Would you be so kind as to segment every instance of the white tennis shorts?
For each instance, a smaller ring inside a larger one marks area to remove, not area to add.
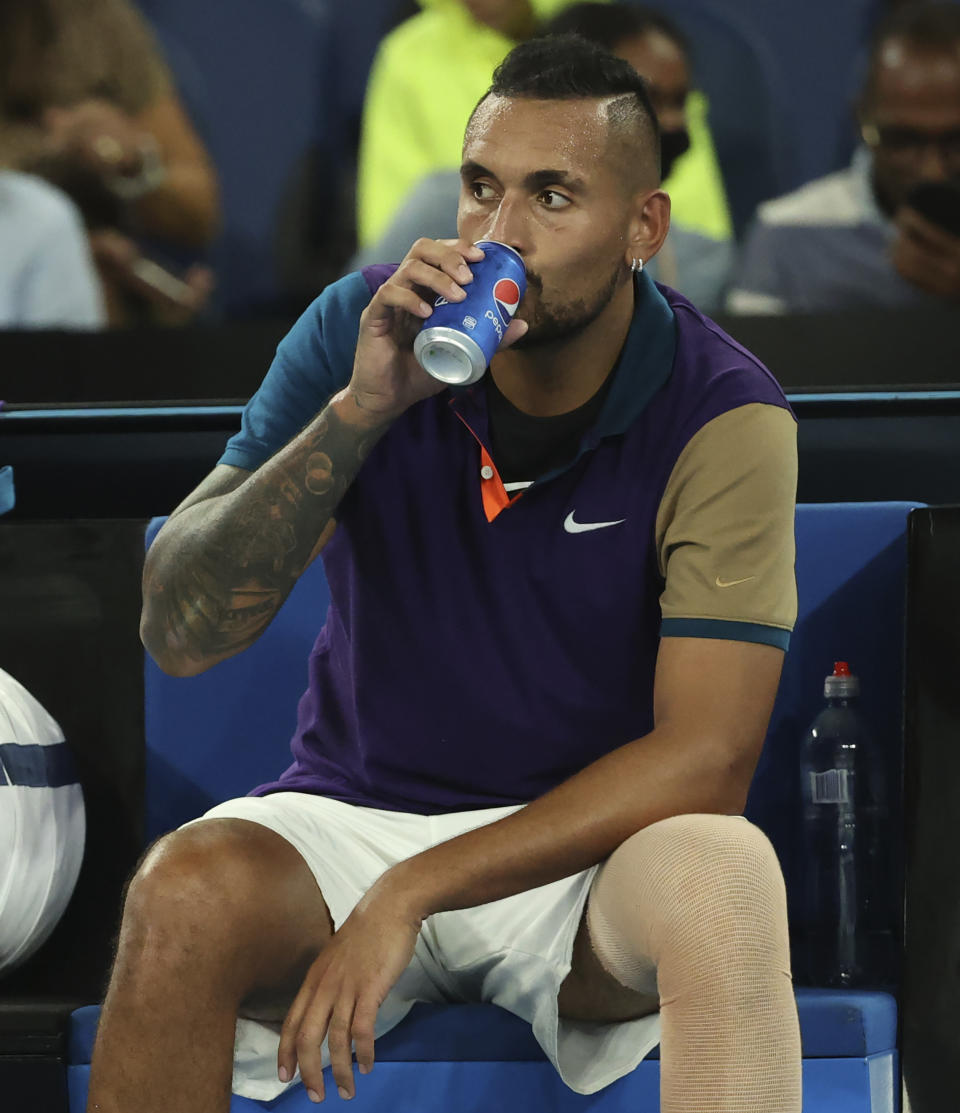
[[[611,1025],[558,1018],[557,993],[571,966],[573,944],[596,870],[592,868],[565,879],[485,905],[435,914],[424,921],[411,963],[381,1006],[374,1031],[377,1038],[398,1024],[416,1001],[438,1003],[493,1002],[527,1021],[543,1050],[570,1089],[585,1094],[596,1092],[634,1069],[660,1039],[660,1014]],[[284,837],[300,852],[316,879],[337,930],[370,886],[389,867],[432,846],[509,815],[519,806],[426,816],[355,806],[312,794],[281,792],[262,797],[244,797],[219,804],[194,823],[209,818],[238,818],[260,823]],[[299,1079],[283,1085],[276,1075],[280,1026],[239,1018],[237,1023],[233,1079],[234,1093],[258,1100],[272,1100]],[[330,1063],[326,1043],[322,1062]]]

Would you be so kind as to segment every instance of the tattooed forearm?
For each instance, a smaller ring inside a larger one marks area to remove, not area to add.
[[[141,629],[146,648],[167,671],[192,674],[247,647],[263,632],[331,529],[334,511],[372,448],[384,433],[390,422],[377,423],[357,408],[350,398],[340,394],[290,443],[234,489],[188,507],[173,517],[151,548],[144,574],[144,617]]]

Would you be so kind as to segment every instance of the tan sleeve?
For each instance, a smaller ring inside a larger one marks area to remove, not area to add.
[[[657,515],[656,536],[659,567],[666,584],[661,596],[662,636],[699,636],[763,642],[786,648],[797,614],[794,523],[797,474],[796,423],[788,409],[756,402],[731,410],[708,422],[687,444],[671,472]]]

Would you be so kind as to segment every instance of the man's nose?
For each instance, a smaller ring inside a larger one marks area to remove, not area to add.
[[[485,238],[506,244],[522,255],[529,249],[525,216],[521,205],[513,199],[504,197],[492,216],[492,220]]]

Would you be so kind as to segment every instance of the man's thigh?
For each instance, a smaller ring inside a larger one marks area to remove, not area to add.
[[[560,1016],[567,1019],[604,1022],[616,1022],[635,1019],[655,1012],[660,1008],[658,995],[634,991],[622,985],[603,967],[591,943],[585,907],[574,943],[571,969],[561,986],[558,995],[558,1008]]]

